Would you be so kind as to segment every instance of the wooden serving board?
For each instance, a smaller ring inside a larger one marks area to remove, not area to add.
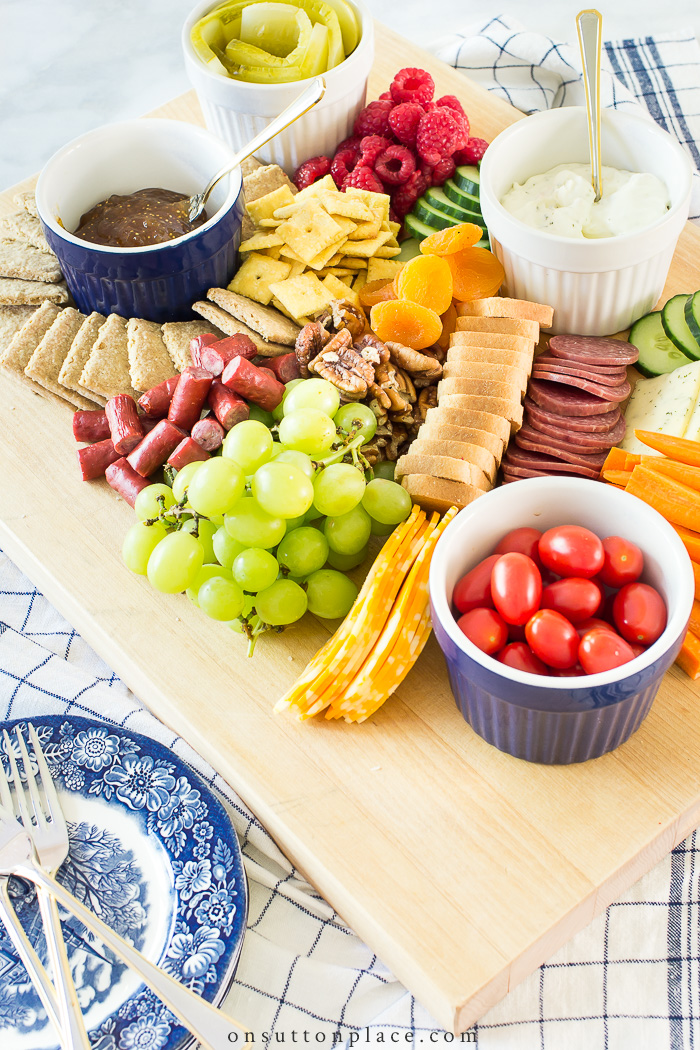
[[[156,715],[195,747],[240,794],[308,878],[447,1030],[464,1031],[700,823],[700,706],[697,687],[676,668],[667,674],[647,721],[628,743],[608,756],[574,767],[540,767],[510,758],[480,740],[457,713],[439,647],[432,640],[400,690],[372,720],[358,727],[321,720],[303,724],[272,713],[272,706],[328,635],[328,628],[308,616],[301,628],[260,640],[254,660],[247,660],[241,638],[206,618],[183,597],[163,597],[123,567],[119,548],[133,513],[103,482],[80,482],[68,410],[44,400],[4,374],[0,378],[0,545]],[[450,92],[462,98],[476,134],[489,138],[521,115],[380,25],[370,98],[385,89],[398,67],[423,65],[434,74],[438,96]],[[697,288],[700,230],[689,227],[683,233],[668,282],[667,295]],[[166,105],[157,115],[196,121],[202,118],[192,92]],[[0,197],[0,210],[12,210],[12,193],[33,183],[29,180]]]

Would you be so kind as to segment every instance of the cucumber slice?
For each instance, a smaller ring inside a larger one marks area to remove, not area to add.
[[[696,292],[687,298],[684,309],[685,318],[691,333],[694,338],[700,343],[700,292]]]
[[[478,197],[473,194],[459,188],[452,179],[448,179],[444,184],[442,188],[447,197],[455,203],[464,208],[480,214],[481,210],[480,203]]]
[[[435,208],[427,201],[425,197],[421,197],[415,204],[413,211],[417,218],[430,226],[435,230],[441,230],[455,225],[456,221],[453,216],[444,213]]]
[[[460,222],[474,222],[481,219],[481,213],[464,208],[450,200],[441,188],[434,187],[427,190],[425,198],[431,205],[444,213],[452,216]]]
[[[406,228],[413,237],[420,241],[431,234],[436,232],[435,229],[419,219],[414,214],[408,214],[405,218],[404,223]]]
[[[669,340],[686,356],[695,360],[700,359],[700,345],[693,335],[686,320],[685,313],[685,306],[688,299],[688,294],[679,294],[671,298],[661,310],[661,322],[665,333]]]
[[[421,254],[420,251],[420,242],[414,237],[410,237],[401,242],[400,247],[400,251],[398,255],[394,257],[395,261],[400,262],[405,262]]]
[[[684,365],[691,363],[690,359],[678,349],[676,345],[669,340],[664,331],[661,312],[657,311],[643,316],[632,325],[629,335],[629,342],[639,350],[639,359],[635,366],[646,376],[651,377],[670,372]]]
[[[459,188],[467,192],[478,196],[480,187],[480,176],[479,169],[475,166],[469,166],[465,165],[457,167],[454,177],[454,181]]]

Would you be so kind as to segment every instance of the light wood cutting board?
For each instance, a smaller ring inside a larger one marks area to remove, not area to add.
[[[0,378],[0,545],[158,717],[194,746],[241,795],[297,865],[445,1028],[458,1032],[471,1025],[700,823],[700,700],[698,688],[676,668],[668,673],[646,723],[628,743],[609,756],[574,767],[541,767],[512,759],[481,741],[457,714],[439,647],[432,640],[400,691],[369,723],[354,727],[322,721],[303,724],[272,714],[272,706],[328,635],[328,628],[308,616],[301,628],[260,640],[254,660],[246,659],[241,638],[206,618],[185,599],[160,596],[122,566],[119,548],[133,513],[103,482],[80,482],[68,410],[44,400],[3,374]],[[475,134],[489,138],[521,115],[380,25],[370,98],[385,90],[398,67],[419,65],[432,71],[439,95],[452,92],[463,100]],[[681,238],[664,297],[700,285],[700,230],[688,226]],[[153,115],[202,121],[192,92],[171,102]],[[0,196],[0,211],[12,210],[12,193],[34,184],[32,178]]]

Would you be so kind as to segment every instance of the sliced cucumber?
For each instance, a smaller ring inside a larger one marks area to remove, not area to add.
[[[420,255],[420,245],[418,240],[414,237],[410,237],[401,242],[400,247],[400,252],[394,259],[399,262],[405,262],[419,255]]]
[[[435,228],[428,225],[424,222],[420,220],[413,214],[407,214],[404,221],[405,226],[409,233],[419,241],[436,232]]]
[[[696,292],[687,298],[684,309],[685,318],[691,333],[694,338],[700,343],[700,292]]]
[[[481,213],[474,210],[472,211],[457,204],[450,200],[441,188],[434,187],[427,190],[425,197],[430,204],[444,213],[452,216],[460,222],[476,221],[476,219],[481,219]]]
[[[418,219],[428,224],[435,230],[441,230],[455,225],[456,221],[454,217],[444,213],[435,208],[427,201],[425,197],[421,197],[416,203],[413,210]]]
[[[450,200],[464,208],[480,214],[481,210],[479,199],[476,195],[460,189],[452,179],[448,179],[443,186],[443,191]]]
[[[479,169],[475,166],[469,166],[466,165],[457,167],[453,178],[457,186],[469,193],[478,195],[480,187],[480,176]]]
[[[629,334],[629,342],[639,350],[639,358],[636,366],[647,378],[670,372],[691,362],[667,336],[663,328],[661,311],[657,311],[645,315],[634,323]]]
[[[691,332],[685,316],[685,308],[688,298],[688,294],[679,294],[671,298],[661,310],[661,322],[665,333],[669,340],[686,356],[695,360],[700,359],[700,345]]]

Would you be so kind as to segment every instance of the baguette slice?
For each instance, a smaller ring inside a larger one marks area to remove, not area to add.
[[[462,508],[483,494],[483,490],[474,487],[463,483],[422,474],[404,475],[401,483],[411,496],[414,501],[427,511],[443,513],[449,510],[453,505]]]
[[[454,441],[481,446],[494,456],[496,463],[500,463],[504,449],[504,442],[497,435],[472,427],[463,427],[437,422],[430,422],[426,421],[419,430],[418,439],[434,441]]]
[[[441,380],[438,384],[437,393],[439,403],[441,396],[452,394],[465,394],[477,396],[496,397],[520,401],[521,393],[520,375],[514,372],[507,380],[493,378],[487,373],[480,378],[460,377],[453,376]]]
[[[461,482],[482,490],[487,491],[492,487],[481,470],[472,463],[449,456],[443,456],[432,454],[411,452],[399,458],[396,464],[396,476],[399,478],[407,474],[424,474],[439,478]]]
[[[456,330],[486,333],[497,333],[515,336],[538,342],[540,337],[540,327],[537,321],[528,319],[521,319],[509,317],[473,316],[462,314],[462,304],[458,304],[456,309],[458,316],[456,323]]]
[[[533,363],[533,350],[524,351],[506,350],[488,347],[474,347],[466,345],[454,344],[447,351],[447,362],[466,363],[481,362],[495,364],[513,365],[517,367],[526,368],[530,371]]]
[[[511,432],[518,430],[523,423],[523,407],[519,400],[511,398],[507,399],[495,396],[480,396],[469,394],[453,394],[447,393],[440,396],[439,407],[454,409],[462,409],[490,413],[505,418],[510,424]]]
[[[448,407],[444,403],[427,411],[424,425],[430,425],[439,428],[446,426],[465,428],[473,428],[494,435],[504,447],[508,442],[511,434],[511,427],[509,421],[502,416],[487,412],[474,410],[466,407]]]
[[[481,379],[493,385],[503,385],[513,390],[518,389],[523,396],[527,388],[529,373],[528,368],[518,368],[511,365],[505,365],[480,362],[461,363],[453,361],[447,362],[443,368],[443,380],[456,379],[476,380]],[[453,392],[460,392],[458,388]]]
[[[482,446],[474,444],[442,439],[435,440],[429,436],[423,439],[419,433],[418,438],[413,441],[408,454],[416,454],[449,457],[472,464],[480,470],[488,481],[490,486],[494,482],[498,466],[496,459],[489,451]]]
[[[497,296],[473,300],[459,304],[457,308],[458,314],[463,316],[468,315],[517,318],[536,321],[543,328],[551,327],[553,319],[553,308],[543,304],[532,303],[527,301]]]
[[[494,333],[463,331],[455,331],[450,337],[450,346],[459,345],[507,350],[515,350],[527,353],[534,354],[535,342],[531,339],[518,336],[499,333]]]

